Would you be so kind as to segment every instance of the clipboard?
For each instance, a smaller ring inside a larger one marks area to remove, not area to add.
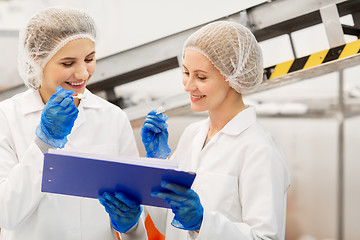
[[[175,170],[176,167],[165,160],[161,159],[118,157],[67,152],[60,150],[53,150],[44,154],[44,162],[41,192],[69,195],[88,198],[96,198],[105,191],[114,192],[119,191],[123,192],[141,204],[146,205],[167,208],[171,208],[163,199],[151,196],[151,191],[164,189],[160,187],[161,180],[167,180],[184,186],[190,188],[197,174]]]

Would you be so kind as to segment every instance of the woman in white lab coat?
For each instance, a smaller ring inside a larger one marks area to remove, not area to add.
[[[50,148],[61,148],[71,151],[102,154],[138,156],[132,129],[125,113],[119,108],[96,96],[85,88],[96,68],[95,47],[96,29],[92,18],[84,12],[72,9],[60,8],[50,8],[40,12],[32,17],[20,35],[19,60],[19,74],[30,89],[0,103],[0,225],[1,231],[0,240],[44,240],[85,239],[89,240],[108,239],[117,239],[116,234],[111,227],[107,213],[97,200],[45,193],[41,192],[43,154]],[[83,94],[84,98],[73,98],[74,94]]]
[[[158,230],[169,240],[188,239],[216,240],[221,239],[270,239],[283,240],[285,235],[286,197],[290,181],[283,151],[271,136],[256,120],[255,108],[244,104],[242,95],[252,91],[262,82],[263,76],[262,54],[259,45],[251,32],[240,24],[224,21],[219,21],[207,25],[190,36],[185,43],[183,53],[183,83],[190,96],[192,110],[196,112],[208,111],[209,118],[188,126],[182,135],[175,151],[169,160],[179,162],[179,169],[197,174],[191,189],[168,182],[160,184],[169,191],[152,193],[153,196],[164,198],[171,206],[171,210],[150,207],[146,207],[144,212],[149,214]],[[168,147],[166,143],[167,135],[166,116],[151,111],[145,121],[142,130],[142,136],[148,157],[165,157]],[[141,225],[133,221],[124,221],[119,214],[117,225],[132,222],[132,228],[122,232],[122,239],[146,239],[146,235],[141,235]],[[120,206],[118,202],[113,199],[113,207]]]

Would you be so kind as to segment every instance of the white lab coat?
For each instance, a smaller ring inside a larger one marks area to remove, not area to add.
[[[45,193],[41,193],[41,184],[43,161],[43,154],[35,143],[35,129],[39,122],[44,105],[38,92],[34,90],[29,90],[0,103],[0,216],[1,240],[66,240],[81,240],[116,239],[109,220],[109,216],[97,199],[92,199]],[[138,153],[132,129],[125,113],[120,109],[86,90],[86,98],[81,100],[79,107],[79,114],[64,150],[91,153],[115,155],[138,156]]]
[[[250,107],[241,112],[233,119],[202,148],[209,128],[209,119],[195,123],[186,128],[171,159],[179,162],[179,169],[187,171],[196,172],[197,176],[192,187],[198,194],[204,209],[204,215],[202,225],[199,233],[180,230],[170,225],[174,215],[170,210],[150,207],[146,208],[158,230],[164,234],[167,239],[172,240],[195,239],[210,240],[247,239],[272,239],[283,240],[285,235],[286,195],[290,182],[283,152],[279,146],[273,139],[256,121],[256,114],[254,108]],[[126,239],[131,239],[130,234]]]

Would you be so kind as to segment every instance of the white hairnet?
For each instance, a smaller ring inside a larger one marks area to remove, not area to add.
[[[263,62],[262,53],[259,45],[251,31],[242,25],[234,22],[226,21],[218,21],[209,24],[201,28],[192,34],[186,41],[183,48],[183,58],[186,49],[193,49],[199,52],[209,59],[212,63],[220,72],[229,83],[230,86],[240,93],[248,93],[256,89],[256,87],[260,85],[263,79]]]
[[[53,7],[44,10],[31,17],[26,26],[20,30],[19,37],[18,71],[26,86],[36,89],[39,89],[41,85],[43,76],[43,69],[50,59],[65,45],[70,41],[81,38],[87,38],[95,42],[96,34],[96,29],[94,21],[89,15],[82,11],[68,8],[58,7]]]

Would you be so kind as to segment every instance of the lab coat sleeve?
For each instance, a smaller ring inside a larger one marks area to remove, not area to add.
[[[145,223],[144,222],[145,216],[144,212],[143,212],[137,224],[127,232],[125,233],[119,233],[121,237],[122,240],[146,240],[148,239],[145,227]]]
[[[34,212],[44,194],[41,191],[41,181],[43,162],[43,154],[35,143],[36,142],[32,142],[22,157],[16,155],[12,148],[13,147],[5,131],[6,127],[2,125],[2,130],[0,130],[0,214],[0,227],[6,229],[10,230],[14,229],[26,219],[30,215]]]
[[[270,146],[266,146],[260,149],[256,149],[248,155],[239,178],[239,198],[242,208],[242,221],[238,222],[232,221],[227,217],[220,213],[215,211],[205,211],[202,225],[199,234],[189,234],[199,239],[204,239],[208,240],[217,239],[264,239],[283,240],[285,232],[286,206],[286,193],[289,186],[289,178],[286,165],[284,165],[282,153]]]

